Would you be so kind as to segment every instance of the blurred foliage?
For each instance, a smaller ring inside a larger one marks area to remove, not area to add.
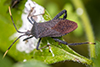
[[[11,59],[8,55],[6,58],[2,59],[2,55],[3,56],[2,52],[0,52],[0,67],[10,67],[16,62],[12,60],[14,59]]]
[[[29,54],[24,53],[24,52],[22,53],[16,50],[16,45],[15,45],[9,50],[8,55],[13,58],[14,58],[14,60],[12,59],[7,58],[8,56],[3,60],[1,60],[2,56],[2,53],[0,53],[0,67],[10,67],[15,63],[15,58],[17,62],[18,61],[23,61],[23,59],[31,59],[35,59],[43,61],[47,63],[54,63],[59,61],[68,60],[73,60],[79,62],[85,63],[90,61],[89,65],[91,62],[92,61],[78,54],[71,49],[69,47],[62,44],[59,47],[58,43],[54,42],[53,40],[48,38],[52,45],[51,44],[51,48],[53,52],[55,55],[55,57],[52,57],[52,54],[48,52],[50,51],[47,49],[43,49],[43,52],[35,50]],[[64,39],[69,42],[81,42],[87,39],[87,38],[83,37],[85,36],[85,34],[83,26],[82,21],[76,13],[75,9],[71,1],[72,0],[61,0],[63,1],[57,0],[43,0],[37,1],[39,0],[33,0],[40,5],[41,5],[48,11],[47,14],[49,13],[48,17],[49,16],[50,17],[49,19],[47,18],[48,21],[50,19],[57,15],[61,10],[66,9],[68,14],[68,18],[66,19],[72,20],[78,23],[78,29],[77,29],[71,33],[67,35],[63,36]],[[4,53],[9,46],[14,40],[9,40],[9,37],[15,32],[16,32],[14,28],[10,19],[9,13],[7,13],[8,9],[8,7],[10,4],[11,0],[8,1],[4,0],[0,0],[0,6],[1,10],[0,11],[0,31],[1,29],[0,36],[0,51]],[[83,3],[88,14],[90,20],[93,27],[94,33],[96,39],[100,40],[100,31],[98,29],[100,28],[99,24],[100,26],[100,12],[99,6],[100,2],[99,0],[82,0]],[[12,12],[16,26],[19,28],[20,28],[21,24],[21,14],[23,10],[24,6],[24,4],[26,0],[24,0],[16,6],[18,7],[13,9],[12,8]],[[89,57],[88,54],[88,49],[86,45],[85,44],[85,48],[83,44],[83,46],[73,46],[77,48],[75,50],[81,54],[87,56],[85,57]],[[97,65],[96,67],[100,66],[97,64],[100,63],[100,60],[98,58],[100,57],[99,54],[99,43],[98,41],[96,45],[96,49],[97,59],[93,58],[93,62]],[[34,60],[24,63],[19,64],[15,64],[14,67],[22,66],[26,65],[30,63],[30,64],[34,63]],[[47,41],[48,42],[45,38],[41,41],[45,43],[40,45],[46,45]],[[84,58],[86,62],[83,62]],[[7,66],[4,64],[5,62],[7,65]],[[74,64],[69,63],[72,65]],[[74,49],[72,46],[71,47]],[[72,66],[67,66],[70,67]],[[44,16],[46,16],[45,14]],[[77,60],[76,58],[77,56]],[[62,55],[59,55],[60,54]],[[41,62],[40,63],[41,65]]]
[[[92,58],[93,61],[95,65],[95,67],[100,67],[100,42],[98,41],[96,41],[96,47],[95,45],[96,51],[96,58]]]
[[[33,59],[28,61],[27,61],[23,63],[24,62],[20,62],[13,65],[12,67],[50,67],[50,65],[47,65],[40,61],[34,60]]]

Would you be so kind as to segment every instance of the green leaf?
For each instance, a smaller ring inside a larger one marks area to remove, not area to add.
[[[49,63],[49,64],[58,62],[62,61],[69,60],[75,61],[81,63],[79,62],[84,63],[85,63],[90,65],[92,62],[92,61],[80,55],[67,46],[63,44],[58,45],[58,43],[53,41],[53,40],[49,38],[50,41],[48,42],[52,43],[50,46],[53,53],[53,54],[49,52],[48,53],[49,49],[43,49],[43,52],[40,53],[39,51],[37,52],[35,52],[34,58],[38,59],[39,60],[46,62],[44,63]],[[47,40],[49,39],[46,38],[44,39],[42,39],[46,41]],[[45,43],[41,44],[42,45]],[[45,41],[41,41],[43,42]],[[54,53],[54,57],[53,55]]]
[[[51,51],[50,53],[49,51],[49,47],[41,49],[42,50],[38,50],[34,49],[31,53],[26,54],[28,53],[18,51],[17,49],[16,51],[16,43],[12,46],[13,47],[9,50],[8,55],[15,59],[17,61],[23,61],[24,59],[28,60],[33,59],[40,60],[46,63],[50,64],[62,61],[68,60],[75,61],[81,63],[85,63],[90,65],[92,62],[91,60],[85,57],[84,57],[77,53],[69,47],[63,44],[59,44],[59,43],[54,41],[53,39],[49,37],[44,37],[46,38],[43,38],[41,42],[40,47],[44,47],[43,46],[47,45],[48,41],[50,43]],[[6,10],[8,10],[8,7],[6,6],[2,7],[4,6],[0,6],[0,7],[5,10],[4,11],[0,11],[1,15],[0,13],[0,28],[2,31],[0,34],[0,39],[1,37],[0,41],[1,45],[0,43],[0,49],[5,52],[10,45],[14,40],[13,41],[9,39],[10,36],[14,34],[15,30],[11,22],[10,17],[8,13],[6,15]],[[21,11],[19,11],[15,9],[12,10],[13,17],[17,27],[20,27],[21,25],[21,13],[22,15]],[[48,12],[46,10],[46,14],[45,12],[44,17],[46,20],[50,20],[51,18]],[[2,3],[5,3],[3,2],[4,1],[0,2],[0,5],[2,4],[3,5]],[[61,39],[62,41],[62,38],[58,38]]]
[[[51,20],[52,19],[50,15],[47,10],[45,10],[45,14],[43,16],[46,21]]]
[[[17,63],[12,66],[15,67],[49,67],[51,66],[47,65],[40,61],[34,60],[29,60],[29,61]]]

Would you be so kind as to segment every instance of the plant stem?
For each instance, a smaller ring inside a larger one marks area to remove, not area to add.
[[[85,8],[82,2],[82,0],[71,0],[76,9],[81,8],[83,10],[83,14],[81,15],[80,16],[81,20],[83,21],[84,29],[85,30],[88,41],[93,42],[94,42],[94,36],[91,24],[88,16]],[[89,46],[90,55],[90,59],[93,58],[95,58],[95,45],[91,44]]]

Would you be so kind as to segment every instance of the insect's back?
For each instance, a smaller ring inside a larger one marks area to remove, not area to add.
[[[72,21],[68,20],[64,19],[66,20],[60,19],[55,19],[57,20],[52,20],[47,22],[41,23],[37,23],[38,36],[39,38],[44,37],[60,37],[68,33],[69,33],[77,28],[77,23],[76,23]]]

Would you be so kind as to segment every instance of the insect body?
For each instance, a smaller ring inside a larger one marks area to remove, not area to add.
[[[77,28],[77,24],[75,22],[64,19],[65,20],[61,19],[54,19],[56,20],[51,20],[47,22],[41,23],[39,23],[33,24],[33,27],[31,31],[33,36],[35,36],[35,38],[49,37],[60,37],[76,29]],[[36,28],[37,26],[37,30]],[[36,32],[37,32],[37,33],[36,34]]]
[[[20,36],[13,42],[5,53],[4,56],[5,56],[8,51],[11,47],[20,37],[25,36],[30,36],[22,41],[24,41],[33,37],[38,38],[40,38],[37,44],[36,49],[38,50],[42,48],[39,48],[39,43],[40,45],[41,38],[46,37],[50,37],[54,39],[54,40],[66,45],[74,45],[89,44],[96,44],[94,43],[89,42],[77,43],[68,43],[64,41],[58,39],[55,37],[60,37],[69,33],[74,30],[79,26],[76,25],[78,24],[74,22],[66,19],[67,15],[67,11],[65,10],[62,11],[58,14],[51,20],[43,23],[37,23],[32,17],[32,15],[30,19],[29,17],[27,18],[32,25],[33,25],[32,29],[26,32],[24,32],[18,31],[14,23],[11,13],[10,9],[9,7],[9,12],[14,26],[17,32],[19,33],[23,33],[24,34]],[[62,15],[63,15],[64,14],[63,18],[58,18]]]

